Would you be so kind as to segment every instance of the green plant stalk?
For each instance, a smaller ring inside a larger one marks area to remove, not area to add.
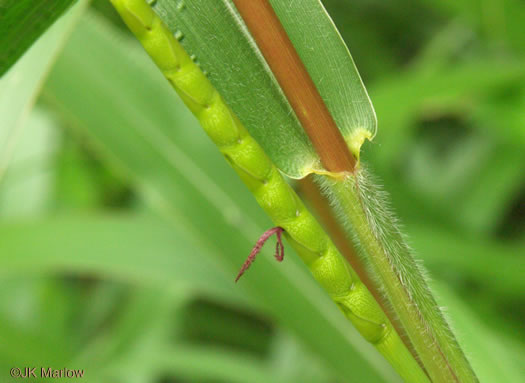
[[[125,22],[189,108],[196,116],[207,133],[276,225],[283,228],[287,238],[317,280],[363,337],[375,346],[407,382],[430,382],[424,372],[410,353],[378,304],[354,271],[349,266],[330,239],[262,149],[227,106],[204,74],[144,0],[110,0]]]
[[[478,382],[477,378],[448,325],[428,286],[423,270],[415,260],[410,249],[391,212],[385,194],[370,182],[370,175],[360,166],[354,173],[338,179],[331,177],[316,175],[315,179],[329,199],[348,236],[358,247],[377,278],[378,282],[405,329],[420,359],[433,382]]]

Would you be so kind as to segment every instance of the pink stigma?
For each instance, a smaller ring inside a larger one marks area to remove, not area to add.
[[[275,227],[270,229],[263,233],[256,243],[245,262],[242,266],[235,280],[236,283],[244,273],[251,265],[267,240],[273,235],[275,234],[277,239],[275,257],[279,262],[283,261],[284,257],[284,247],[282,241],[282,234],[284,231],[284,229],[280,227]]]

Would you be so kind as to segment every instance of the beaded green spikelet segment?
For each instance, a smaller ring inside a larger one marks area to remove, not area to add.
[[[374,344],[405,380],[411,382],[428,382],[427,377],[407,349],[373,297],[344,259],[326,234],[256,141],[250,135],[211,84],[205,75],[144,0],[110,0],[125,22],[186,104],[198,119],[208,135],[213,141],[253,194],[260,205],[277,225],[285,230],[285,235],[296,251],[310,269],[313,275],[366,340]]]

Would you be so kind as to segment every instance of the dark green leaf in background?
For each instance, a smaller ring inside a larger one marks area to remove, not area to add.
[[[5,0],[0,3],[0,77],[8,70],[41,35],[75,0]]]
[[[46,75],[74,25],[88,2],[82,1],[73,12],[59,22],[44,35],[37,43],[32,46],[24,57],[4,76],[0,78],[0,182],[1,182],[17,143],[18,138],[35,102]],[[8,37],[7,29],[8,20],[0,18],[0,49],[6,49],[11,45],[6,41],[1,40]],[[18,9],[18,5],[7,3]],[[21,2],[27,6],[29,2]]]

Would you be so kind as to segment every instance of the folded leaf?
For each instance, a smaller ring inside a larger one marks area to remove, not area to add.
[[[280,170],[292,178],[301,178],[313,172],[322,171],[319,159],[272,74],[230,0],[213,1],[201,0],[187,2],[181,1],[159,0],[152,4],[153,8],[195,60],[208,75],[211,82],[245,126]],[[272,5],[348,144],[354,147],[356,132],[362,137],[373,138],[376,128],[375,113],[349,52],[321,3],[317,0],[294,1],[286,0],[273,0]]]

